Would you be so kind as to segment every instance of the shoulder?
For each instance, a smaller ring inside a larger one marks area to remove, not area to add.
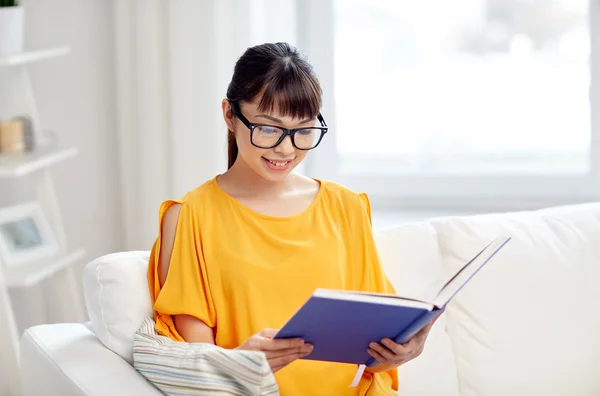
[[[169,199],[163,202],[163,205],[168,205],[171,210],[176,211],[170,208],[172,207],[178,207],[195,208],[208,201],[214,200],[215,196],[218,192],[216,185],[215,178],[212,178],[192,189],[188,191],[179,198]]]
[[[180,203],[192,206],[204,203],[202,201],[213,200],[218,192],[218,188],[216,182],[216,177],[206,181],[202,184],[187,192],[178,200]]]
[[[321,185],[327,195],[338,198],[346,202],[362,203],[365,200],[369,199],[367,194],[363,192],[358,192],[347,187],[339,183],[327,180],[315,179],[322,184]]]
[[[351,211],[366,212],[370,217],[371,208],[369,196],[364,192],[357,192],[339,183],[327,180],[315,179],[320,182],[324,194],[331,203],[341,205],[345,211]]]
[[[159,217],[162,224],[172,227],[177,226],[178,218],[183,216],[187,218],[192,217],[206,207],[214,207],[219,200],[214,197],[218,192],[216,188],[215,179],[213,178],[194,188],[188,191],[179,198],[167,199],[161,203]]]

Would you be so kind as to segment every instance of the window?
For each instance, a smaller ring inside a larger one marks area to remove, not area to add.
[[[484,197],[516,201],[531,199],[586,200],[598,194],[600,165],[598,158],[599,127],[597,114],[592,114],[593,104],[598,108],[598,68],[590,65],[599,57],[598,42],[593,42],[592,28],[596,28],[600,6],[587,0],[434,0],[331,0],[331,88],[335,121],[329,152],[318,154],[336,159],[334,166],[327,160],[330,177],[375,195],[394,199],[438,202],[447,198]],[[324,161],[316,160],[315,171],[323,166]]]

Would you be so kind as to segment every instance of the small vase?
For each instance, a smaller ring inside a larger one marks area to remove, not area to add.
[[[23,6],[16,6],[12,7],[0,7],[0,55],[4,55],[16,53],[23,51],[24,35],[24,27],[25,11]]]

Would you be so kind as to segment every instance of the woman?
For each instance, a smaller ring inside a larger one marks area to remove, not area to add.
[[[182,199],[165,201],[160,208],[160,232],[152,250],[149,266],[149,281],[152,293],[157,331],[178,341],[212,343],[224,348],[237,348],[261,351],[265,353],[283,395],[375,395],[392,394],[398,389],[396,367],[420,354],[430,325],[405,345],[398,345],[387,339],[369,346],[369,352],[380,364],[364,371],[357,387],[350,387],[358,368],[352,365],[298,359],[309,354],[313,348],[302,340],[273,340],[272,336],[318,288],[395,293],[382,269],[372,235],[370,205],[366,195],[353,192],[337,184],[290,173],[327,134],[325,118],[320,114],[322,91],[310,64],[293,48],[285,43],[261,45],[248,49],[238,61],[222,107],[224,119],[228,127],[229,163],[228,170],[187,193]]]

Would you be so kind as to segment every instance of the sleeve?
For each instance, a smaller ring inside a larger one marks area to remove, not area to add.
[[[202,320],[208,327],[216,328],[216,315],[207,274],[207,269],[202,254],[201,241],[197,219],[190,204],[183,201],[178,219],[172,253],[166,279],[161,289],[158,274],[158,267],[162,238],[162,220],[167,209],[180,201],[168,200],[161,205],[159,215],[159,233],[150,253],[148,273],[148,278],[157,332],[177,341],[184,341],[180,334],[176,330],[172,316],[186,314]]]
[[[366,193],[361,193],[359,196],[361,202],[359,215],[357,217],[361,219],[356,226],[360,241],[356,241],[356,245],[360,247],[357,252],[357,259],[362,272],[360,282],[360,289],[364,291],[371,292],[391,294],[396,294],[394,287],[385,273],[378,253],[375,240],[372,229],[372,217],[370,201]],[[386,391],[393,395],[392,389],[397,392],[399,388],[398,379],[398,372],[396,368],[385,372],[372,374],[365,372],[359,384],[360,394],[370,395],[379,394]]]

